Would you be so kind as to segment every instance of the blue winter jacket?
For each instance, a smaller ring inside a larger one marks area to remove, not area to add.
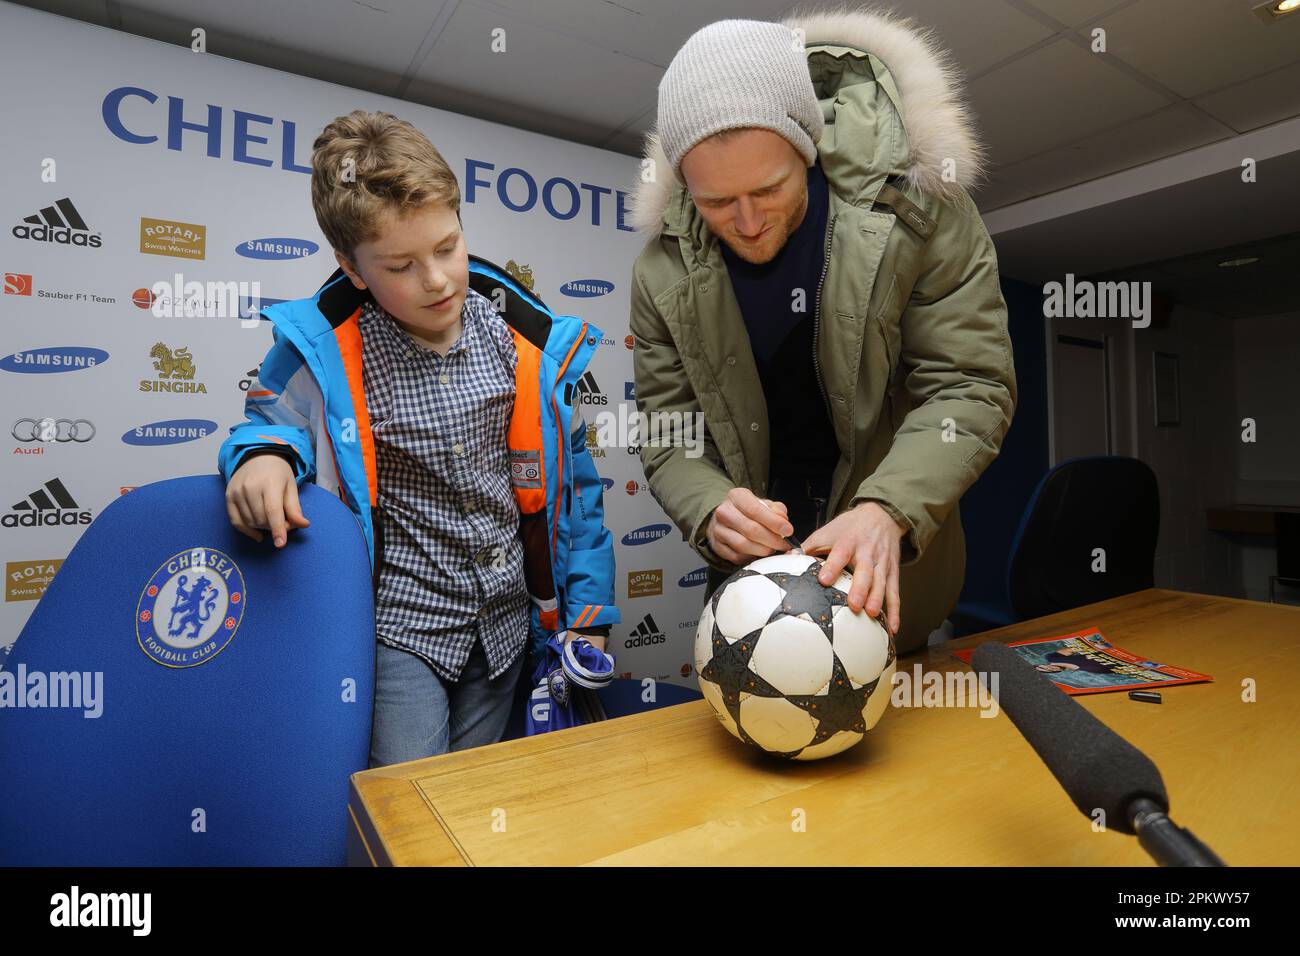
[[[507,434],[514,492],[520,511],[526,582],[531,598],[532,647],[535,655],[552,633],[571,628],[601,627],[621,620],[615,603],[613,541],[603,522],[602,483],[587,449],[587,430],[576,411],[577,383],[601,339],[601,331],[578,317],[556,314],[505,271],[481,258],[470,256],[470,289],[490,299],[512,330],[517,353],[516,398]],[[368,546],[375,582],[382,557],[382,535],[374,519],[378,483],[375,452],[364,395],[359,317],[370,292],[357,289],[340,269],[311,297],[265,307],[262,314],[273,323],[274,342],[246,395],[245,422],[232,427],[219,452],[218,468],[227,483],[250,451],[272,447],[290,454],[299,486],[309,480],[339,496],[356,515]]]

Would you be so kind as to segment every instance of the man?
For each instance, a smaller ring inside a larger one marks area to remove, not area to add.
[[[649,416],[704,416],[703,455],[690,455],[684,441],[643,442],[641,456],[651,492],[709,566],[709,593],[740,564],[789,549],[792,532],[808,553],[825,554],[824,585],[851,567],[850,608],[884,615],[900,653],[918,648],[952,610],[962,586],[966,557],[957,501],[997,454],[1015,409],[1016,382],[993,245],[966,188],[979,174],[980,153],[945,56],[907,23],[878,14],[848,12],[773,23],[733,20],[711,24],[694,34],[676,55],[660,83],[657,130],[649,137],[633,218],[651,237],[635,263],[631,321],[638,409]]]

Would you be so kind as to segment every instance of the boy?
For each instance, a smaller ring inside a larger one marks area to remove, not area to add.
[[[358,518],[370,552],[376,592],[377,667],[370,766],[375,767],[497,741],[504,730],[529,642],[536,653],[555,632],[580,633],[602,650],[609,626],[621,619],[614,605],[612,538],[603,525],[602,485],[585,447],[585,423],[569,402],[601,333],[573,316],[556,316],[502,270],[468,255],[460,222],[460,186],[439,152],[414,126],[389,114],[356,111],[331,122],[314,143],[311,188],[315,215],[341,266],[313,297],[266,308],[275,341],[245,399],[248,421],[232,428],[218,455],[230,518],[236,528],[259,542],[267,529],[282,548],[290,529],[309,526],[299,506],[297,488],[308,479],[338,494]]]

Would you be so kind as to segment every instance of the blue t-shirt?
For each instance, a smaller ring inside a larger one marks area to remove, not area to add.
[[[737,257],[724,242],[722,252],[748,334],[767,405],[771,455],[769,478],[829,478],[840,454],[813,363],[814,311],[825,258],[825,237],[829,211],[829,189],[819,161],[807,169],[808,206],[801,223],[772,261],[757,266]]]

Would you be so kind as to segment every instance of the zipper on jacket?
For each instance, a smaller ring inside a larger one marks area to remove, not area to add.
[[[824,258],[822,271],[815,296],[813,356],[814,370],[819,389],[829,421],[833,424],[833,417],[821,372],[818,353],[820,322],[820,299],[825,279],[828,271],[833,229],[837,214],[832,214],[829,221],[824,247]]]

